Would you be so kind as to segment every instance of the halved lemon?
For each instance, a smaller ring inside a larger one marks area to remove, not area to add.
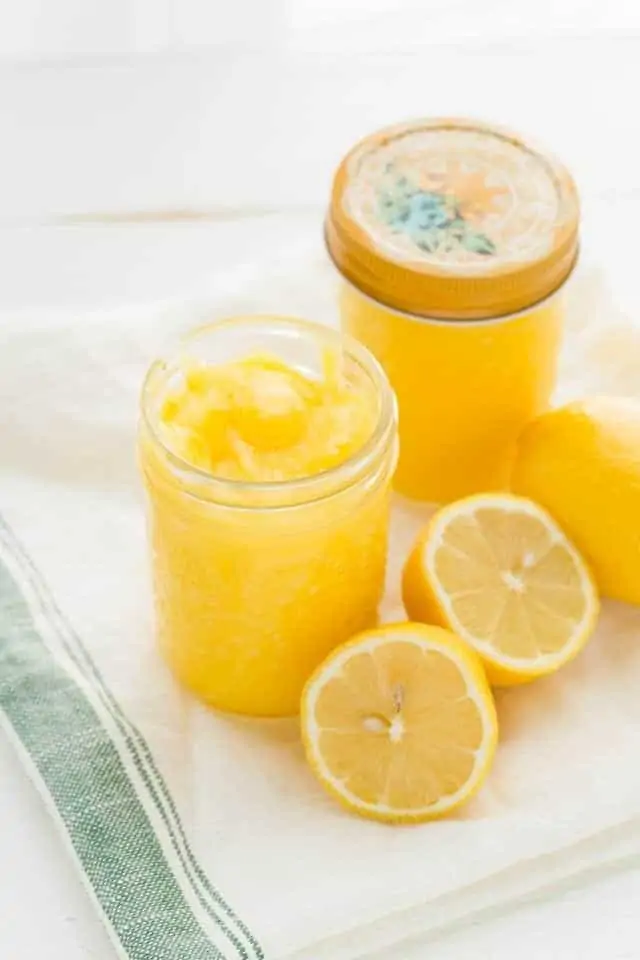
[[[506,494],[477,495],[447,506],[436,513],[415,545],[403,572],[403,600],[410,618],[447,626],[473,647],[483,660],[491,684],[512,685],[550,674],[572,659],[585,645],[594,628],[599,608],[597,589],[587,564],[550,515],[531,500]]]
[[[474,652],[450,632],[437,627],[410,623],[389,625],[361,634],[333,652],[308,681],[303,693],[301,714],[303,738],[308,762],[325,788],[350,810],[366,817],[389,822],[418,822],[445,815],[471,798],[479,789],[491,765],[497,741],[497,722],[494,702],[480,661]]]

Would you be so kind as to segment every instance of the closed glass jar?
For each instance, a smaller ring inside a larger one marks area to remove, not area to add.
[[[343,329],[365,344],[382,364],[397,395],[399,408],[400,457],[394,485],[400,492],[417,499],[445,502],[476,492],[507,487],[516,438],[526,423],[547,407],[555,381],[563,323],[563,288],[575,265],[578,252],[579,205],[572,177],[558,162],[507,131],[465,120],[432,120],[402,125],[367,137],[348,154],[336,173],[326,227],[327,248],[341,275],[340,310]]]
[[[286,318],[250,317],[217,322],[190,335],[176,354],[153,364],[142,391],[138,457],[148,497],[151,553],[158,638],[162,652],[178,679],[206,702],[222,710],[257,716],[283,716],[297,713],[302,687],[317,664],[335,647],[359,631],[375,624],[384,586],[392,473],[397,459],[396,401],[381,368],[367,350],[349,337],[318,325]],[[371,434],[356,452],[327,470],[290,480],[250,482],[215,476],[176,455],[161,429],[162,403],[181,372],[184,355],[206,364],[221,365],[252,356],[270,356],[309,378],[322,378],[327,355],[336,358],[348,383],[365,385],[374,407]]]

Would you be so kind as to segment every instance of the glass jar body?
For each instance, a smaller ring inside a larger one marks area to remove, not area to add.
[[[376,436],[359,461],[299,482],[268,484],[218,483],[175,464],[154,433],[150,411],[157,385],[145,389],[139,439],[139,459],[147,493],[150,542],[158,640],[164,657],[179,680],[204,701],[221,710],[257,716],[281,716],[297,714],[302,687],[313,670],[330,651],[358,631],[374,625],[384,586],[392,475],[397,455],[395,404],[386,381],[375,361],[359,345],[326,331],[352,361],[369,366],[380,391],[380,423]],[[314,362],[304,337],[321,336],[314,325],[265,319],[239,332],[232,323],[226,332],[238,340],[232,355],[266,349],[305,369]],[[219,330],[211,328],[218,340],[208,349],[219,359],[226,357]]]

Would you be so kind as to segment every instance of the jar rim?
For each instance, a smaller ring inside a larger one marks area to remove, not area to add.
[[[395,395],[381,365],[369,350],[351,336],[318,322],[278,315],[259,314],[234,316],[200,325],[187,331],[179,340],[179,348],[226,328],[261,326],[295,337],[312,337],[318,341],[331,342],[342,349],[343,353],[356,363],[369,379],[379,400],[378,418],[375,428],[366,441],[344,461],[317,473],[290,480],[262,481],[237,480],[218,476],[192,464],[173,451],[161,436],[150,410],[150,402],[161,382],[176,369],[175,360],[180,356],[179,349],[166,358],[160,357],[153,362],[145,375],[140,396],[140,412],[141,422],[171,470],[172,476],[178,475],[187,483],[196,484],[198,489],[186,489],[184,493],[197,499],[237,508],[262,510],[306,504],[325,499],[351,486],[368,473],[367,467],[374,467],[395,431],[397,420],[397,405]],[[243,495],[259,497],[258,504],[243,503]]]

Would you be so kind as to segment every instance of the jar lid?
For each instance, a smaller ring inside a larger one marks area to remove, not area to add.
[[[335,174],[330,207],[325,224],[326,247],[341,273],[361,291],[388,306],[417,315],[449,319],[479,319],[517,312],[543,299],[559,288],[574,266],[578,249],[579,207],[575,184],[565,167],[510,132],[469,120],[438,119],[413,122],[384,130],[363,139],[344,159]]]

